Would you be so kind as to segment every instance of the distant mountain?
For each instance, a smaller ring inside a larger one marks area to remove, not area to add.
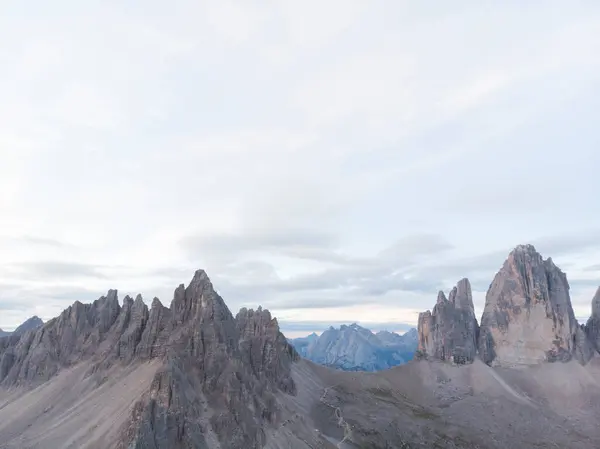
[[[4,330],[0,329],[0,337],[12,335],[22,335],[28,331],[36,329],[44,324],[42,320],[38,316],[33,316],[25,321],[20,325],[12,332],[2,331]]]
[[[343,325],[338,329],[331,327],[318,336],[314,333],[306,337],[289,340],[301,356],[317,363],[347,371],[377,371],[403,364],[411,360],[417,347],[417,332],[415,328],[403,335],[381,330],[376,335],[369,330],[355,323],[351,325]]]
[[[297,338],[290,341],[301,356],[307,358],[309,353],[311,352],[314,345],[319,338],[320,337],[314,332],[306,337]]]

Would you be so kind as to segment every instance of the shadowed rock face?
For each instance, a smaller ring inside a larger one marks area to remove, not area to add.
[[[600,288],[599,286],[592,301],[592,313],[585,326],[585,331],[591,343],[596,351],[600,352]]]
[[[496,275],[486,295],[486,302],[482,318],[479,345],[479,353],[484,362],[491,364],[507,365],[520,364],[533,364],[545,361],[568,361],[575,356],[584,364],[588,361],[591,353],[589,343],[575,319],[569,294],[569,285],[565,275],[549,258],[545,261],[532,245],[520,245],[511,252],[500,271]]]
[[[450,293],[448,300],[442,291],[439,292],[437,302],[433,309],[433,312],[427,311],[419,315],[418,327],[419,343],[417,357],[429,357],[444,361],[449,361],[459,364],[469,363],[475,359],[477,348],[478,326],[474,311],[470,282],[466,278],[459,281]]]

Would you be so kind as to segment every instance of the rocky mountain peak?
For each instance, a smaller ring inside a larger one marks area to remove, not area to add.
[[[448,301],[448,300],[445,295],[443,291],[440,290],[438,293],[437,300],[437,304],[440,304],[445,302]]]
[[[213,319],[223,321],[232,321],[233,317],[223,300],[216,292],[208,276],[204,270],[197,270],[186,289],[182,283],[175,291],[174,298],[170,307],[173,314],[173,319],[177,325],[181,324],[189,320],[198,320]]]
[[[474,312],[474,305],[472,295],[471,284],[467,278],[463,278],[458,282],[456,286],[453,290],[453,301],[457,308]]]
[[[18,326],[12,334],[15,335],[21,335],[26,332],[40,328],[44,323],[38,316],[34,315]]]
[[[11,336],[19,336],[29,331],[35,330],[40,327],[44,324],[42,320],[37,316],[32,316],[24,322],[17,327],[14,331],[10,332],[3,331],[0,327],[0,337]]]
[[[476,354],[478,330],[478,325],[475,317],[470,284],[466,278],[460,280],[450,293],[448,301],[442,291],[438,295],[437,304],[433,307],[433,312],[427,311],[419,315],[418,326],[418,346],[417,357],[433,358],[444,361],[450,361],[460,364],[472,362]]]
[[[592,300],[592,316],[594,317],[598,317],[600,320],[600,288],[599,286]]]
[[[590,354],[587,340],[583,335],[574,315],[569,294],[569,285],[565,274],[549,259],[544,260],[533,245],[519,245],[511,252],[500,270],[496,275],[486,295],[486,301],[481,323],[481,330],[479,342],[479,352],[482,359],[489,364],[511,365],[518,364],[531,364],[543,361],[569,361],[574,355],[584,363]]]

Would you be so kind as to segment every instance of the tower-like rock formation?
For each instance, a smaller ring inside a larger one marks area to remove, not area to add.
[[[551,258],[544,260],[532,245],[519,245],[509,255],[502,268],[496,275],[487,293],[485,306],[481,322],[479,342],[479,356],[488,364],[500,365],[533,364],[545,361],[569,361],[574,357],[585,364],[591,356],[590,344],[575,318],[569,294],[569,286],[566,276],[553,262]]]
[[[591,343],[596,351],[600,352],[600,288],[599,286],[592,301],[592,313],[585,326],[585,332]]]
[[[418,326],[418,346],[417,357],[433,358],[444,361],[449,361],[459,364],[464,364],[474,361],[477,349],[478,326],[474,311],[471,288],[468,279],[464,278],[450,291],[449,300],[440,290],[433,312],[427,311],[419,315]]]

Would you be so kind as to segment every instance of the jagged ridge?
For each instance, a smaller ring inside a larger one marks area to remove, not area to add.
[[[91,371],[98,372],[116,363],[141,363],[145,360],[159,358],[165,362],[156,376],[151,389],[137,405],[132,420],[123,427],[123,448],[167,448],[202,447],[211,432],[226,447],[260,447],[264,441],[264,428],[277,422],[277,409],[273,394],[278,391],[294,395],[296,388],[291,376],[291,363],[299,357],[280,331],[277,321],[265,310],[241,310],[235,319],[203,270],[198,270],[187,288],[181,285],[176,289],[170,308],[164,307],[156,297],[149,311],[139,294],[135,300],[127,296],[120,307],[116,289],[90,304],[75,303],[39,329],[17,336],[0,339],[0,386],[41,383],[55,375],[61,369],[89,359],[93,362]],[[218,415],[206,414],[197,405],[210,404],[210,410],[222,410]]]

